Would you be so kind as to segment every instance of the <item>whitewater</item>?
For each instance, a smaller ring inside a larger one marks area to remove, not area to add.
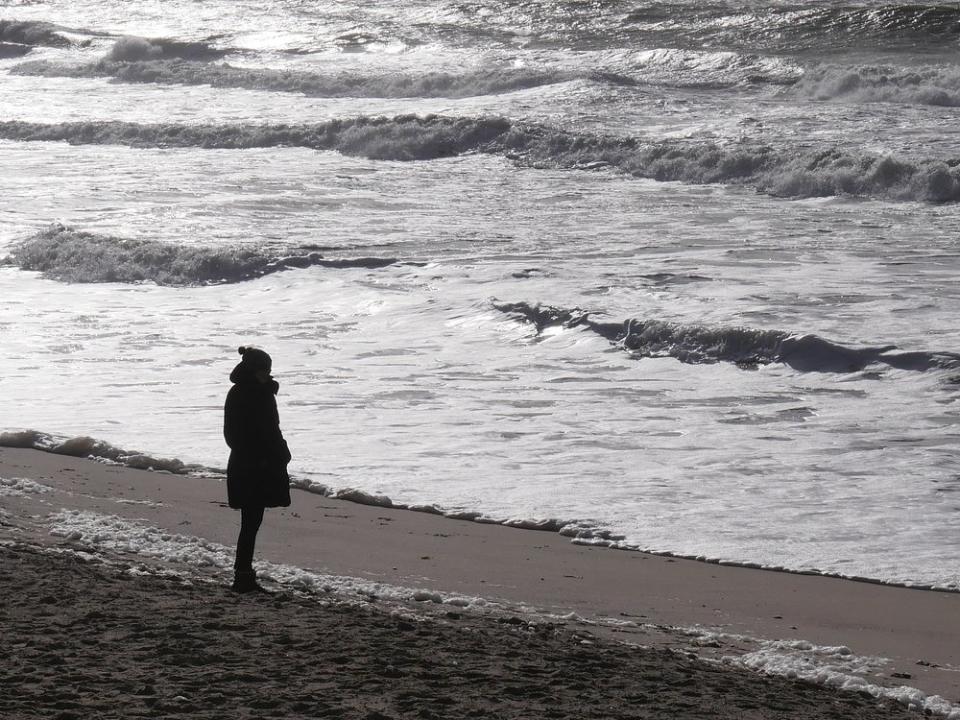
[[[952,6],[819,2],[385,2],[375,6],[317,1],[122,3],[0,0],[0,443],[59,449],[177,471],[223,468],[222,407],[238,344],[257,344],[273,354],[282,426],[294,456],[291,470],[299,487],[494,522],[556,530],[578,541],[750,565],[960,591],[960,333],[956,321],[960,288],[960,134],[959,10]]]

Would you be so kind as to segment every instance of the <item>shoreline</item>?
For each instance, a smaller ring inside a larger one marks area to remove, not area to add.
[[[709,564],[778,573],[820,577],[913,590],[960,594],[960,585],[948,586],[911,582],[901,582],[871,577],[816,570],[764,565],[756,562],[728,560],[720,558],[656,550],[620,542],[621,536],[612,535],[607,529],[578,524],[584,521],[553,518],[541,520],[500,520],[488,517],[479,511],[445,509],[434,505],[396,503],[389,496],[372,494],[356,488],[335,488],[291,476],[291,487],[317,496],[373,507],[429,514],[450,519],[556,534],[575,544]],[[183,462],[175,458],[163,458],[118,448],[109,443],[84,436],[56,436],[33,430],[0,432],[0,449],[24,449],[66,457],[89,460],[131,469],[225,480],[225,469]]]
[[[960,613],[960,595],[812,575],[747,568],[573,543],[557,533],[528,533],[509,526],[455,519],[436,514],[362,504],[310,493],[297,493],[291,508],[268,511],[256,550],[262,574],[276,585],[338,596],[369,597],[464,613],[522,615],[577,625],[605,637],[690,653],[716,662],[894,698],[960,718],[960,642],[953,628]],[[225,490],[217,479],[146,471],[34,450],[0,448],[0,478],[26,478],[37,487],[0,486],[0,530],[5,538],[146,560],[224,581],[231,559],[239,518],[225,508]]]

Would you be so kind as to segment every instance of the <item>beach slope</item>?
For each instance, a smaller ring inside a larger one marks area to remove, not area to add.
[[[3,577],[3,718],[180,715],[194,717],[554,717],[881,718],[906,716],[888,700],[960,718],[960,661],[956,631],[960,595],[733,567],[573,544],[555,533],[528,531],[346,501],[297,491],[292,508],[269,512],[259,541],[258,570],[274,596],[237,596],[227,590],[238,516],[224,506],[224,485],[214,478],[156,473],[35,451],[0,448],[0,554]]]

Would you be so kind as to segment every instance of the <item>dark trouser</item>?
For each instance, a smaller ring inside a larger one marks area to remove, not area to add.
[[[236,549],[235,570],[252,570],[252,563],[257,533],[262,522],[265,508],[261,507],[243,507],[241,511],[241,526]]]

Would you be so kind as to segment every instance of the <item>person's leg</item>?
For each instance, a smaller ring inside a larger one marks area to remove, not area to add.
[[[257,533],[261,525],[265,509],[261,507],[243,507],[241,511],[241,526],[236,549],[235,570],[252,570],[252,563]]]
[[[264,513],[264,507],[243,507],[241,511],[241,526],[238,538],[234,568],[235,572],[233,589],[240,592],[247,592],[263,589],[256,583],[256,576],[252,564],[257,533],[261,525]]]

